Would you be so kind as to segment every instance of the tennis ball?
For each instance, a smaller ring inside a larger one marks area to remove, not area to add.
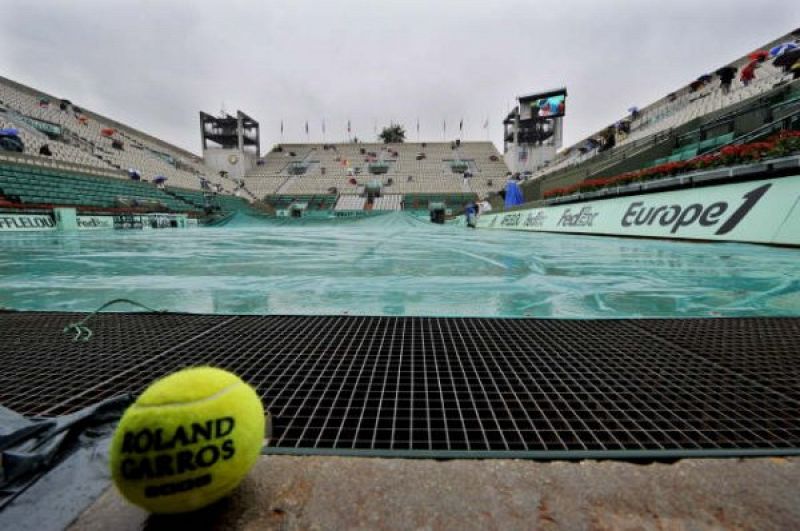
[[[153,382],[124,413],[118,425],[111,444],[110,461],[112,478],[118,489],[129,501],[154,513],[175,513],[195,510],[222,498],[235,488],[255,463],[260,453],[265,433],[265,412],[256,391],[232,373],[210,367],[197,367],[179,371]]]

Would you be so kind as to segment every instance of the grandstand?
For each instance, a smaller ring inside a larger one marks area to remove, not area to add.
[[[24,145],[23,153],[2,152],[9,165],[0,180],[4,207],[71,206],[97,211],[124,207],[117,199],[150,197],[154,205],[167,210],[196,213],[209,206],[204,196],[232,194],[279,209],[302,203],[304,210],[329,212],[363,210],[386,211],[401,210],[408,204],[420,211],[427,210],[427,200],[441,201],[454,208],[502,189],[508,169],[502,157],[490,142],[453,142],[389,144],[369,143],[313,144],[281,144],[251,166],[242,179],[228,176],[228,171],[219,171],[228,161],[246,157],[229,157],[223,149],[204,149],[204,153],[215,153],[216,160],[210,162],[189,152],[65,100],[0,77],[0,129],[13,129]],[[84,199],[85,193],[99,178],[105,183]],[[201,112],[203,123],[235,118],[215,118]],[[220,199],[216,204],[243,204]],[[258,124],[241,113],[256,129]],[[9,175],[22,180],[9,182]],[[139,182],[130,180],[134,174]]]
[[[0,78],[0,127],[16,128],[25,145],[25,154],[35,157],[48,158],[91,167],[109,170],[136,170],[143,179],[151,181],[158,176],[166,177],[170,185],[200,190],[202,179],[233,192],[233,183],[221,178],[196,155],[81,107],[69,101],[41,92],[4,78]],[[40,155],[40,150],[45,144],[50,148],[52,156]]]
[[[304,144],[281,144],[276,146],[243,178],[246,188],[268,203],[292,203],[290,199],[327,195],[339,198],[335,205],[335,210],[399,210],[432,194],[437,196],[437,200],[460,208],[464,203],[500,190],[504,185],[508,168],[492,143],[488,142],[432,142],[382,144],[374,143]],[[371,193],[368,185],[374,186],[376,191]]]
[[[759,49],[725,65],[709,65],[709,73],[693,81],[644,108],[636,110],[560,152],[555,158],[532,173],[522,187],[527,202],[540,201],[549,190],[573,186],[586,180],[607,177],[666,163],[683,161],[718,150],[727,145],[741,143],[766,136],[775,131],[795,127],[800,106],[800,85],[789,71],[774,65],[768,51],[781,44],[796,41],[799,34],[797,30],[767,43]],[[737,74],[728,89],[721,84],[718,72],[727,66]],[[742,82],[739,75],[744,67],[756,61],[755,78],[747,83]],[[614,139],[609,142],[609,133]]]
[[[223,199],[224,195],[250,195],[235,180],[225,178],[208,166],[196,155],[64,100],[0,77],[0,129],[12,130],[23,145],[23,152],[0,151],[0,206],[6,211],[49,211],[54,207],[75,207],[80,214],[117,214],[127,212],[180,212],[199,217],[213,210],[247,210],[246,202],[233,196]]]

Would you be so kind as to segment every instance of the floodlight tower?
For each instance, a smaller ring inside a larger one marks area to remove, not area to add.
[[[543,167],[552,160],[562,145],[563,128],[567,91],[564,87],[517,97],[518,105],[504,118],[504,159],[510,170],[515,173],[533,172]]]
[[[204,163],[220,172],[226,172],[229,177],[240,179],[245,175],[247,171],[255,166],[260,154],[260,131],[258,122],[239,110],[235,117],[223,112],[218,118],[201,111],[200,115],[201,135]]]

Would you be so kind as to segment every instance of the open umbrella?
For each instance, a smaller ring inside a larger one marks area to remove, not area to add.
[[[137,170],[133,169],[129,169],[128,172],[129,176],[131,180],[137,180],[137,181],[141,179],[141,175],[140,174]]]
[[[710,74],[704,74],[697,78],[697,82],[698,81],[702,83],[706,83],[710,81],[711,81],[712,77]]]
[[[769,52],[765,50],[756,50],[748,55],[748,58],[752,60],[757,60],[762,61],[768,57],[769,56]]]
[[[729,76],[732,78],[736,73],[738,69],[736,67],[728,65],[730,66],[725,66],[720,68],[715,71],[715,74],[721,77]]]
[[[798,48],[796,44],[792,42],[785,42],[770,49],[769,53],[771,57],[777,57],[788,51]]]
[[[773,65],[780,67],[788,67],[798,60],[800,60],[800,47],[787,51],[786,51],[780,55],[773,61]]]
[[[164,183],[167,179],[167,177],[160,175],[157,176],[153,178],[153,183],[160,184]]]

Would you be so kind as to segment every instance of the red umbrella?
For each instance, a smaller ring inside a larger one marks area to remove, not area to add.
[[[757,60],[762,61],[768,57],[769,57],[769,52],[766,50],[756,50],[748,55],[748,58],[752,60]]]

